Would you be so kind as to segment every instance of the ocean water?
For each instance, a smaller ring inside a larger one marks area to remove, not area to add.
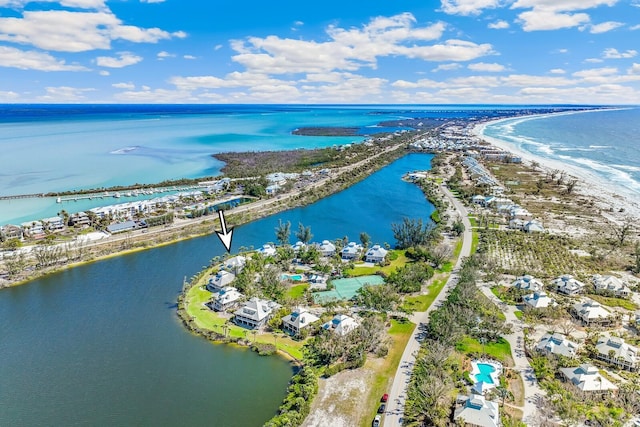
[[[546,159],[554,160],[574,169],[578,169],[596,177],[605,184],[628,196],[640,199],[640,108],[626,108],[591,112],[563,114],[514,119],[510,119],[487,125],[484,131],[484,135],[504,141],[518,149]]]

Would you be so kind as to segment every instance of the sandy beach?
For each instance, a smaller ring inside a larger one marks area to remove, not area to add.
[[[546,158],[521,149],[510,142],[484,135],[485,128],[489,125],[509,121],[514,121],[514,118],[505,118],[476,124],[472,131],[473,135],[496,147],[510,152],[520,157],[526,162],[537,162],[543,170],[557,170],[564,171],[571,177],[578,179],[575,192],[597,200],[598,207],[606,212],[605,216],[614,221],[630,216],[640,220],[640,199],[637,194],[623,187],[617,186],[590,172],[576,165],[557,160]],[[545,118],[553,115],[584,114],[596,112],[603,110],[584,110],[586,111],[556,113],[536,115],[520,118],[518,122]]]

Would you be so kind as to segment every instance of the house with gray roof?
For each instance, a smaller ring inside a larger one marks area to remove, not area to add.
[[[316,322],[320,320],[318,317],[308,311],[308,309],[303,307],[297,307],[292,313],[282,318],[283,324],[283,330],[288,333],[294,336],[299,335],[300,331],[301,330]]]
[[[563,335],[559,333],[546,333],[537,344],[535,348],[539,353],[547,355],[563,356],[572,358],[575,357],[579,346],[575,343],[569,340]]]
[[[586,392],[606,392],[610,390],[616,390],[617,388],[613,383],[600,374],[598,368],[590,364],[585,363],[577,367],[561,368],[559,370],[566,380],[581,391]]]
[[[256,251],[266,257],[268,256],[272,256],[276,255],[277,252],[275,247],[270,244],[264,244],[264,245]]]
[[[632,371],[637,370],[640,363],[640,357],[638,348],[630,345],[625,342],[625,340],[619,337],[608,336],[603,336],[598,339],[596,346],[597,358],[617,366],[621,369]]]
[[[342,259],[347,260],[352,260],[358,258],[363,249],[362,245],[358,244],[355,242],[350,242],[342,249],[341,253]]]
[[[615,322],[612,313],[601,305],[601,304],[589,298],[585,298],[583,301],[575,304],[571,307],[570,311],[573,316],[582,322],[583,326],[590,326],[595,324],[604,325],[609,325]]]
[[[610,275],[602,276],[604,275],[595,274],[592,279],[595,290],[599,292],[610,293],[616,297],[627,298],[631,295],[631,291],[629,287],[617,277]]]
[[[464,421],[464,426],[485,427],[497,427],[501,425],[500,419],[499,406],[497,402],[487,400],[483,395],[471,394],[467,396],[461,394],[456,400],[456,407],[453,418],[456,422],[459,420]]]
[[[384,261],[388,251],[380,246],[381,245],[376,244],[367,251],[365,255],[365,261],[373,263],[379,263]]]
[[[544,284],[538,279],[530,275],[525,275],[517,278],[512,284],[512,286],[519,290],[531,292],[539,292],[543,290]]]
[[[217,292],[229,285],[235,278],[235,274],[224,270],[220,270],[213,276],[209,280],[206,286],[210,292]]]
[[[551,298],[550,298],[546,292],[542,291],[540,292],[535,292],[531,294],[524,296],[523,299],[524,303],[530,307],[538,309],[539,308],[547,308],[556,305],[555,301]]]
[[[552,281],[552,284],[557,292],[567,295],[572,296],[579,295],[577,294],[582,293],[586,285],[576,279],[571,275],[565,274]]]
[[[215,311],[225,311],[236,306],[243,297],[243,295],[234,287],[225,287],[216,293],[212,301],[212,306]]]
[[[8,224],[0,227],[0,235],[4,240],[19,239],[23,239],[23,229],[15,225]]]
[[[245,328],[254,329],[262,327],[269,319],[273,314],[274,311],[278,309],[280,305],[273,301],[253,297],[234,313],[234,323]]]
[[[336,252],[336,248],[334,244],[327,240],[323,240],[321,244],[318,247],[319,253],[320,251],[321,256],[328,257],[334,256]]]
[[[330,321],[322,325],[323,329],[332,331],[338,335],[342,336],[346,335],[357,328],[359,324],[356,320],[351,317],[347,315],[342,314],[338,314]]]

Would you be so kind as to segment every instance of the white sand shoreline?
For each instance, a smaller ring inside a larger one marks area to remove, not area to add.
[[[599,200],[599,208],[611,213],[606,217],[619,220],[627,216],[631,216],[640,219],[640,201],[637,195],[626,188],[604,181],[603,178],[577,166],[553,159],[543,157],[521,149],[510,142],[484,135],[485,128],[490,124],[495,124],[510,120],[521,120],[516,123],[544,118],[552,116],[622,110],[627,108],[616,108],[614,109],[600,109],[542,114],[529,116],[524,116],[520,118],[504,118],[482,122],[473,127],[472,133],[477,137],[499,148],[517,155],[527,162],[537,162],[543,169],[564,171],[569,175],[578,180],[575,191],[582,195],[592,197]]]

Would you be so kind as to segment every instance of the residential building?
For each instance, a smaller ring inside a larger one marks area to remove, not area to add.
[[[585,363],[577,367],[565,368],[560,368],[559,370],[566,379],[568,381],[581,391],[586,392],[603,392],[617,389],[617,387],[607,379],[600,374],[597,367]]]
[[[224,261],[223,265],[225,269],[237,275],[237,274],[241,272],[245,265],[247,260],[245,256],[237,255],[239,256],[232,257]]]
[[[36,238],[44,236],[44,227],[41,221],[30,221],[32,222],[27,222],[20,224],[23,230],[24,236],[29,237]]]
[[[70,216],[69,220],[71,225],[77,227],[85,227],[90,225],[91,221],[87,213],[83,211],[82,211],[70,215]]]
[[[608,325],[615,322],[611,312],[605,308],[599,303],[586,297],[584,301],[574,304],[570,311],[571,311],[572,315],[582,322],[583,326],[589,326],[595,324],[604,325]]]
[[[319,253],[320,251],[321,256],[328,257],[334,256],[336,252],[336,248],[334,244],[327,240],[323,240],[321,244],[318,247]]]
[[[574,296],[582,293],[585,287],[585,284],[575,279],[572,275],[566,274],[552,281],[552,284],[557,292],[565,294],[565,295]]]
[[[214,296],[212,305],[214,310],[219,311],[225,311],[237,305],[237,303],[244,297],[241,293],[237,291],[237,289],[233,287],[225,287],[217,292]]]
[[[454,412],[454,421],[460,420],[464,421],[464,426],[483,427],[497,427],[501,425],[499,407],[498,403],[493,401],[488,401],[483,395],[471,394],[467,396],[461,394],[456,400],[456,408]]]
[[[380,246],[376,244],[367,251],[365,257],[365,262],[375,263],[379,263],[384,261],[388,251]]]
[[[556,305],[554,300],[548,296],[546,292],[542,291],[543,292],[535,292],[531,294],[524,296],[523,300],[525,304],[533,308],[545,308]]]
[[[300,330],[320,320],[318,317],[308,311],[308,309],[301,307],[297,307],[292,313],[282,318],[283,324],[283,330],[288,333],[294,336],[299,335]]]
[[[538,279],[530,275],[525,275],[517,278],[512,284],[512,286],[519,290],[531,292],[540,292],[544,289],[544,284]]]
[[[325,275],[313,274],[309,276],[308,277],[308,281],[310,285],[309,289],[314,290],[312,289],[325,290],[327,287],[327,281],[328,277]]]
[[[42,220],[43,226],[48,230],[53,232],[62,230],[66,227],[62,218],[58,216],[56,216],[54,217],[46,218]]]
[[[476,205],[484,206],[485,204],[485,196],[483,195],[474,195],[471,200],[473,204],[478,204]]]
[[[122,232],[130,231],[136,229],[137,225],[135,221],[131,220],[130,220],[119,223],[112,224],[108,226],[107,227],[107,232],[114,234]]]
[[[256,251],[266,257],[267,256],[272,256],[276,255],[277,252],[275,247],[269,244],[265,244]]]
[[[307,245],[303,242],[299,241],[292,245],[293,252],[297,254],[305,249]]]
[[[616,297],[627,298],[631,295],[631,290],[621,280],[614,276],[608,275],[605,276],[597,274],[593,276],[593,284],[596,291],[610,293],[616,296]]]
[[[356,242],[350,242],[342,249],[341,253],[342,259],[347,260],[352,260],[358,258],[363,248],[362,245],[356,244]]]
[[[598,339],[596,346],[597,358],[617,366],[621,369],[625,369],[631,371],[637,370],[640,363],[639,353],[639,349],[626,343],[624,339],[617,337],[611,337],[603,336]]]
[[[256,297],[252,297],[249,301],[245,302],[244,306],[239,309],[235,312],[234,321],[237,325],[252,329],[260,328],[266,323],[280,305],[273,301],[265,300]]]
[[[206,286],[210,292],[217,292],[226,287],[235,279],[235,274],[224,270],[219,270],[214,276],[210,278]]]
[[[530,233],[540,232],[544,232],[546,230],[545,229],[541,222],[537,220],[533,220],[526,222],[523,226],[523,231]]]
[[[339,335],[344,336],[351,332],[359,326],[358,322],[350,316],[342,314],[338,314],[330,321],[326,323],[321,327],[326,330],[330,330]]]
[[[23,239],[23,229],[18,226],[9,224],[0,227],[0,235],[4,240],[19,239]]]
[[[539,341],[535,348],[539,352],[546,355],[552,354],[556,356],[563,356],[572,358],[575,357],[579,346],[575,343],[567,339],[564,335],[557,333],[552,334],[547,332]]]

